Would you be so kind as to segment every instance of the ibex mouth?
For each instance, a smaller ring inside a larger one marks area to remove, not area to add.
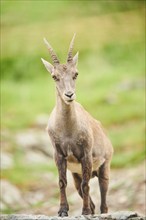
[[[71,99],[73,100],[67,100],[67,102],[73,102],[75,100]]]
[[[71,100],[65,100],[65,103],[69,105],[70,104],[75,100],[73,99],[69,99]]]

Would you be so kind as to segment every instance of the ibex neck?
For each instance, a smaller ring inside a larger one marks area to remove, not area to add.
[[[75,109],[74,100],[71,104],[67,105],[62,99],[60,95],[57,90],[57,94],[56,111],[57,114],[56,117],[57,122],[56,120],[57,126],[62,128],[62,132],[65,132],[66,135],[71,135],[72,133],[72,129],[73,131],[74,127],[76,127],[77,122]]]
[[[69,117],[74,115],[75,114],[74,107],[74,102],[70,103],[71,104],[66,104],[63,100],[59,93],[57,89],[56,90],[56,94],[57,98],[56,103],[58,114],[61,114],[59,115],[68,119]]]

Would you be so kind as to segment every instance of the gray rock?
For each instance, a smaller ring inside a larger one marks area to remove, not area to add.
[[[19,190],[15,185],[13,185],[9,182],[5,180],[1,180],[0,187],[1,185],[1,193],[0,198],[3,204],[4,205],[0,208],[4,208],[5,210],[5,207],[13,208],[14,209],[19,207],[20,208],[25,208],[27,207],[26,203],[23,198],[20,191]]]
[[[38,115],[36,119],[36,123],[35,121],[36,126],[42,128],[46,128],[47,127],[47,123],[49,118],[49,115],[45,114],[40,114],[42,115]]]
[[[139,216],[136,212],[126,211],[120,211],[118,212],[112,213],[111,215],[112,219],[117,219],[124,220],[132,218],[138,218]]]
[[[25,157],[24,158],[26,162],[27,160],[27,163],[31,165],[32,163],[35,164],[46,164],[44,163],[48,164],[48,159],[49,161],[48,157],[41,152],[35,150],[33,151],[34,150],[30,150],[25,153]]]
[[[25,197],[25,202],[26,200],[28,204],[29,203],[31,205],[35,205],[44,200],[45,195],[44,194],[44,193],[40,191],[36,191],[35,193],[33,192],[27,192],[29,193],[25,194],[24,199]]]
[[[124,211],[119,211],[121,212],[117,212],[109,214],[94,215],[82,216],[84,215],[79,216],[65,217],[58,217],[54,216],[54,217],[42,215],[35,215],[19,214],[5,215],[1,215],[1,220],[144,220],[145,218],[141,216],[139,216],[136,212]]]
[[[18,133],[15,140],[17,145],[24,150],[27,151],[30,149],[32,150],[36,150],[43,153],[45,155],[52,158],[54,153],[53,148],[50,141],[49,137],[46,131],[41,131],[33,129],[31,129],[26,131]]]
[[[1,169],[11,169],[13,167],[14,163],[12,156],[10,153],[2,152],[1,151],[0,157],[1,165]]]

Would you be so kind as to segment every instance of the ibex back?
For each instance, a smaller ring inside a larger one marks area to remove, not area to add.
[[[72,53],[75,34],[70,44],[70,45],[66,64],[60,64],[59,60],[53,49],[48,42],[44,39],[50,53],[53,63],[53,65],[43,59],[42,60],[46,68],[50,73],[56,84],[56,90],[57,98],[56,105],[50,116],[48,124],[48,132],[53,146],[55,150],[55,159],[58,170],[59,177],[60,199],[60,208],[58,212],[59,216],[67,216],[68,214],[69,206],[67,200],[66,191],[67,181],[66,174],[67,168],[71,171],[77,191],[83,200],[83,206],[82,213],[83,215],[94,214],[95,206],[89,194],[89,179],[95,176],[98,176],[101,196],[101,205],[100,207],[101,213],[107,213],[108,209],[106,202],[106,196],[108,188],[110,164],[113,152],[113,149],[111,143],[104,132],[100,122],[96,120],[78,103],[74,101],[76,97],[75,92],[75,84],[78,73],[77,67],[78,57],[78,53],[73,57]]]

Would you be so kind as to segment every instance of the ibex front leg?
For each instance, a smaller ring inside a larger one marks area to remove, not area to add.
[[[90,204],[89,189],[89,181],[91,177],[92,165],[91,161],[91,157],[88,155],[86,155],[82,160],[81,162],[82,166],[82,180],[81,187],[83,198],[83,208],[82,213],[83,215],[87,215],[91,214]]]
[[[62,217],[64,216],[68,216],[68,212],[69,208],[66,196],[66,192],[67,180],[66,176],[67,162],[65,158],[61,155],[57,153],[55,155],[55,159],[58,170],[59,176],[59,180],[60,196],[60,208],[58,212],[58,215]]]

